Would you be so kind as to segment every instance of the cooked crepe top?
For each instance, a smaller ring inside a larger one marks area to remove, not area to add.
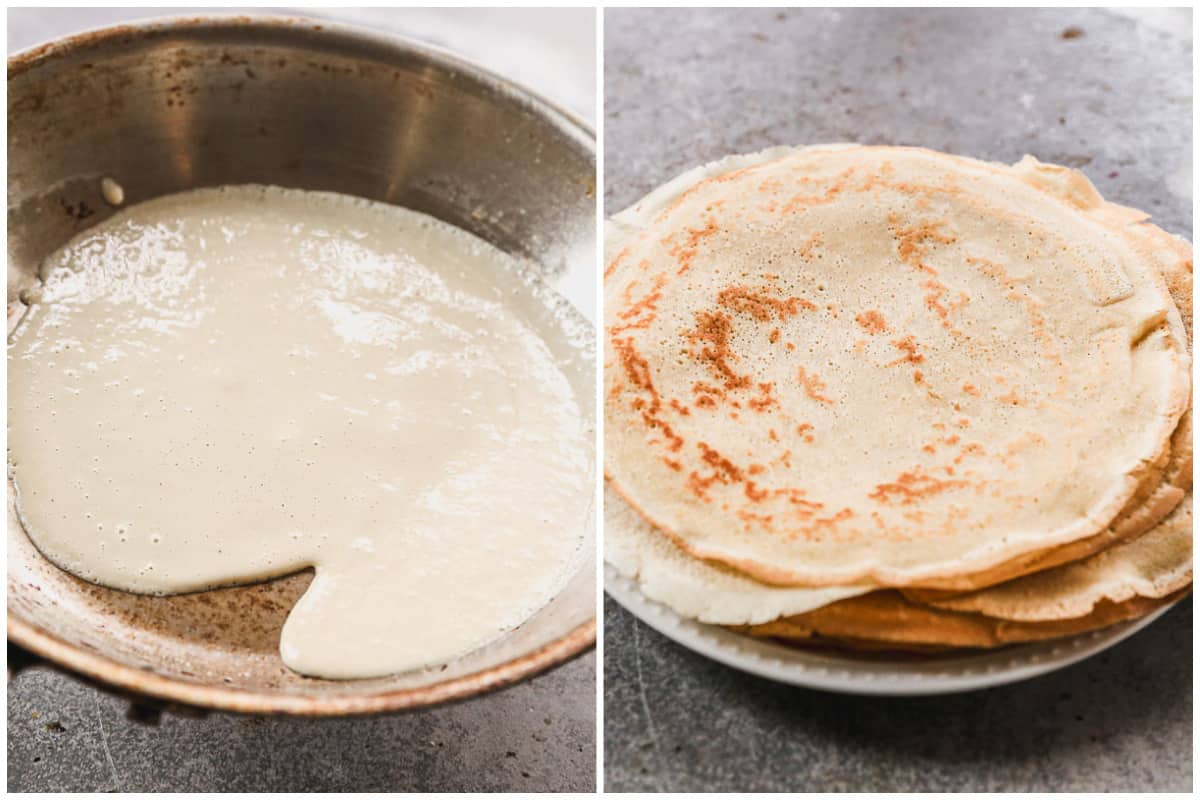
[[[621,234],[605,276],[606,469],[616,489],[647,518],[694,555],[722,561],[770,583],[814,586],[868,580],[905,586],[989,566],[1094,534],[1112,521],[1164,447],[1187,403],[1186,342],[1157,268],[1154,238],[1130,234],[1145,216],[1103,202],[1081,175],[1028,160],[1012,168],[913,149],[836,146],[772,153],[687,174],[615,219]]]

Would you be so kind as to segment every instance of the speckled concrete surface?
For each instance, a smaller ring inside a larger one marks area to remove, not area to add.
[[[7,787],[12,791],[592,791],[595,786],[595,655],[590,653],[558,669],[507,690],[454,705],[404,715],[326,720],[249,717],[217,713],[201,719],[166,714],[157,728],[125,719],[128,703],[44,667],[22,672],[8,687]],[[448,47],[523,81],[590,119],[595,102],[590,10],[309,9],[304,12],[397,31]],[[73,31],[163,13],[202,13],[206,9],[25,9],[8,10],[9,52]],[[503,47],[488,46],[498,34],[504,37]]]
[[[1012,792],[1191,791],[1192,782],[1192,605],[1190,599],[1123,644],[1082,663],[1038,679],[984,691],[933,698],[889,699],[843,696],[787,686],[745,674],[697,655],[644,626],[608,597],[605,614],[605,787],[607,791],[739,791]]]
[[[1083,169],[1108,199],[1142,206],[1170,231],[1190,235],[1192,154],[1191,20],[1187,11],[1175,34],[1107,12],[1086,9],[1031,11],[885,9],[805,10],[667,10],[609,9],[605,17],[605,195],[607,212],[616,212],[686,168],[736,152],[752,152],[772,145],[848,141],[870,144],[913,144],[986,159],[1015,161],[1025,154]],[[1061,38],[1071,27],[1083,32],[1074,38]]]
[[[1099,10],[661,10],[611,9],[605,17],[605,107],[606,209],[614,213],[685,168],[722,156],[782,144],[839,141],[920,145],[983,158],[1012,161],[1026,153],[1083,169],[1108,198],[1147,210],[1167,229],[1191,238],[1192,92],[1190,11],[1131,18]],[[853,698],[788,687],[743,674],[693,654],[643,625],[609,599],[605,615],[605,778],[607,790],[986,791],[1190,791],[1192,783],[1192,615],[1190,599],[1122,645],[1081,664],[1023,684],[949,697],[895,700]]]
[[[408,714],[364,718],[310,719],[213,714],[197,719],[165,713],[157,727],[125,719],[128,702],[98,691],[50,669],[39,667],[20,673],[8,688],[7,786],[10,791],[241,792],[288,791],[298,792],[593,791],[595,787],[595,654],[590,653],[550,673],[486,697]]]

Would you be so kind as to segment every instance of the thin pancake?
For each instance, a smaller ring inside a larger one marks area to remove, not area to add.
[[[1082,559],[1150,531],[1176,508],[1192,488],[1193,454],[1192,411],[1189,404],[1170,440],[1169,451],[1147,474],[1135,495],[1107,529],[1096,536],[1011,562],[983,573],[959,576],[939,582],[943,589],[924,588],[906,590],[908,597],[923,602],[933,602]],[[1158,269],[1179,312],[1179,324],[1191,352],[1193,315],[1192,249],[1186,241],[1150,225],[1137,225],[1130,233],[1141,241],[1142,250]],[[1067,197],[1078,193],[1073,171],[1035,163],[1039,172],[1046,174],[1042,181],[1058,187]],[[1113,205],[1108,213],[1135,223],[1144,221],[1144,214]]]
[[[712,624],[734,625],[763,623],[785,616],[800,614],[848,597],[871,591],[874,587],[777,587],[758,582],[724,565],[694,558],[645,521],[606,484],[604,503],[605,560],[624,576],[636,581],[643,595],[670,608],[684,617]]]
[[[616,490],[690,553],[736,566],[760,580],[796,586],[871,582],[900,586],[937,586],[939,580],[977,573],[1096,535],[1125,507],[1152,470],[1187,403],[1186,353],[1176,312],[1154,267],[1127,236],[1125,216],[1064,201],[1012,168],[902,148],[810,149],[699,181],[670,201],[665,190],[640,211],[620,215],[627,242],[606,270],[608,470]]]
[[[919,602],[934,602],[997,585],[1089,557],[1149,532],[1179,506],[1191,489],[1192,439],[1192,412],[1188,408],[1172,436],[1169,452],[1153,466],[1133,497],[1113,522],[1103,532],[1082,540],[1010,561],[991,570],[943,579],[932,583],[940,588],[906,588],[904,594]]]
[[[1084,559],[978,591],[938,601],[931,604],[944,610],[975,613],[998,619],[1038,622],[1080,618],[1091,614],[1096,607],[1106,602],[1122,603],[1136,597],[1156,599],[1175,593],[1192,582],[1192,499],[1190,494],[1166,519],[1149,532]]]
[[[1100,629],[1128,620],[1139,618],[1182,597],[1186,589],[1164,598],[1154,599],[1137,597],[1121,603],[1102,601],[1086,616],[1063,621],[1034,623],[992,619],[982,615],[939,610],[911,602],[897,591],[877,592],[841,601],[802,615],[737,629],[754,636],[781,639],[800,644],[814,638],[845,640],[854,645],[870,644],[879,649],[936,648],[991,648],[1018,643],[1057,638]]]

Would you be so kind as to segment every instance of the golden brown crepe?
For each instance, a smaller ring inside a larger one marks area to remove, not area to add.
[[[611,220],[606,276],[606,558],[650,596],[687,617],[812,646],[936,653],[1072,635],[1144,615],[1190,591],[1192,432],[1190,404],[1191,244],[1147,223],[1145,213],[1105,202],[1082,174],[1028,158],[1010,168],[914,149],[834,145],[736,157],[686,173]],[[915,458],[918,465],[889,482],[874,483],[879,469]],[[1114,426],[1094,424],[1107,413]]]
[[[852,646],[868,646],[875,649],[986,648],[1063,637],[1100,629],[1147,614],[1182,597],[1191,587],[1162,598],[1137,597],[1118,603],[1106,600],[1099,603],[1085,616],[1057,621],[1032,623],[996,619],[977,614],[940,610],[912,602],[896,591],[882,591],[840,601],[802,615],[782,618],[769,623],[736,628],[753,636],[774,638],[800,644],[815,638],[843,641]]]
[[[606,270],[606,468],[614,489],[691,555],[728,564],[766,583],[800,586],[867,584],[965,589],[1019,574],[1060,547],[1074,559],[1119,540],[1107,529],[1145,486],[1158,486],[1170,437],[1188,403],[1187,351],[1182,322],[1159,273],[1164,252],[1137,212],[1104,203],[1082,176],[1028,160],[1012,168],[909,148],[822,147],[794,151],[678,183],[617,218],[623,244]]]

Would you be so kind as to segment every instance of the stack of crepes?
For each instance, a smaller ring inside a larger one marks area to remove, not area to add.
[[[650,597],[687,617],[793,643],[921,651],[991,647],[1076,634],[1147,615],[1190,591],[1192,566],[1190,374],[1191,246],[1148,222],[1140,211],[1106,202],[1081,173],[1028,158],[1010,166],[909,148],[829,145],[734,157],[687,173],[610,220],[605,275],[606,560]]]

